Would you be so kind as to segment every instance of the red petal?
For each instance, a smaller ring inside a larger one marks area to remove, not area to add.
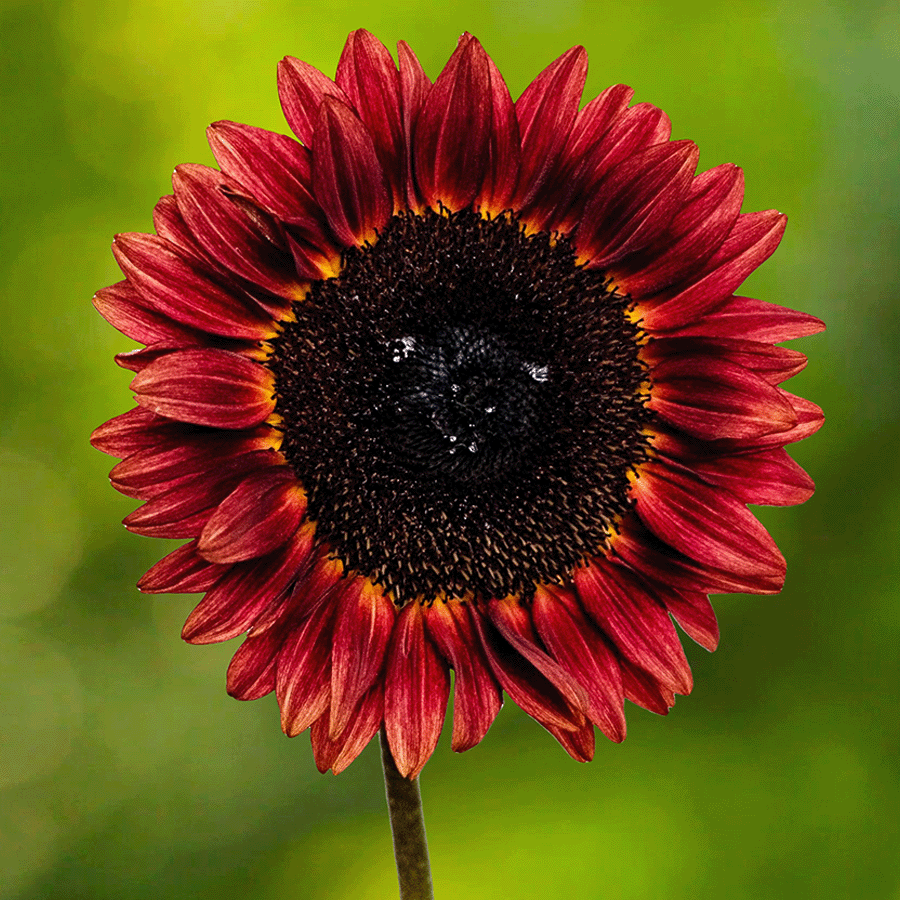
[[[553,735],[571,757],[579,762],[588,762],[593,759],[595,750],[595,738],[593,725],[588,721],[574,731],[561,729],[554,726],[545,726],[549,732]]]
[[[669,611],[685,632],[695,641],[709,651],[714,651],[719,643],[719,630],[714,611],[705,593],[670,590],[660,593]]]
[[[161,415],[180,421],[226,429],[245,429],[261,423],[274,409],[274,378],[269,370],[240,354],[216,349],[198,349],[174,352],[155,361],[140,372],[130,384],[141,405]]]
[[[739,216],[730,234],[706,265],[699,276],[688,286],[669,297],[657,302],[639,304],[643,327],[650,331],[667,331],[682,327],[713,308],[727,297],[759,266],[773,253],[780,241],[786,226],[786,217],[774,210],[747,214]]]
[[[553,169],[566,144],[580,104],[588,66],[587,54],[583,47],[576,45],[544,69],[529,85],[516,103],[515,109],[520,131],[522,147],[520,177],[514,206],[524,209],[535,200]]]
[[[384,688],[379,682],[361,700],[358,708],[345,730],[337,737],[332,739],[329,734],[329,713],[323,713],[313,724],[310,732],[311,742],[317,767],[322,774],[331,768],[336,775],[347,768],[361,753],[381,726],[384,716]]]
[[[314,229],[319,228],[323,220],[321,210],[311,194],[312,168],[310,151],[289,137],[251,126],[227,121],[219,121],[209,126],[207,136],[217,162],[223,172],[244,188],[265,207],[285,222]]]
[[[98,291],[93,298],[93,305],[106,320],[123,334],[140,343],[151,344],[161,341],[167,341],[174,344],[199,342],[201,335],[193,329],[180,324],[158,310],[152,301],[143,296],[126,280]]]
[[[817,432],[824,423],[824,414],[818,406],[810,401],[792,394],[778,387],[779,396],[792,407],[797,420],[796,424],[788,430],[752,438],[733,440],[721,440],[716,442],[715,448],[725,453],[739,452],[783,446],[803,439]]]
[[[297,530],[306,512],[306,496],[289,466],[271,468],[248,477],[219,505],[200,535],[198,548],[203,557],[213,562],[232,563],[265,555],[288,541]]]
[[[624,657],[647,672],[657,681],[671,690],[683,694],[689,693],[692,687],[691,672],[676,632],[665,608],[647,585],[628,573],[602,559],[595,559],[587,566],[577,568],[574,573],[574,580],[578,595],[590,616],[605,634],[613,641]]]
[[[336,608],[333,603],[321,603],[302,624],[296,626],[281,646],[276,665],[276,691],[281,714],[282,730],[292,738],[307,728],[327,710],[330,692],[331,630]]]
[[[400,41],[398,45],[398,53],[402,123],[404,138],[404,178],[406,203],[412,210],[419,211],[421,201],[413,172],[414,153],[412,147],[412,137],[416,121],[431,87],[431,83],[414,53],[406,42]]]
[[[281,230],[276,221],[239,192],[238,186],[216,170],[196,164],[185,164],[177,167],[173,176],[174,193],[179,209],[191,231],[208,254],[231,272],[277,296],[290,301],[300,296],[302,292]]]
[[[332,80],[309,64],[292,57],[286,57],[278,64],[278,92],[284,115],[291,129],[307,147],[312,146],[313,135],[319,114],[319,109],[325,97],[334,97],[345,103],[349,103],[347,96]]]
[[[271,337],[275,332],[271,318],[243,292],[221,286],[219,277],[207,267],[186,257],[159,236],[142,234],[120,234],[115,237],[113,252],[118,263],[138,292],[137,302],[147,306],[152,311],[186,327],[179,330],[190,336],[199,331],[234,338],[257,340]]]
[[[380,672],[396,617],[396,610],[390,599],[366,578],[358,577],[345,584],[337,601],[338,613],[335,626],[332,662],[331,699],[329,734],[333,738],[341,734],[347,726],[360,700],[371,688]]]
[[[733,296],[704,317],[676,331],[679,336],[693,335],[714,337],[737,338],[774,343],[817,333],[825,329],[825,323],[811,315],[764,301],[738,296]]]
[[[325,213],[332,230],[339,241],[348,246],[376,240],[376,229],[382,227],[391,215],[393,207],[389,188],[369,131],[347,105],[327,97],[320,108],[313,144],[313,184],[315,196]]]
[[[411,779],[417,777],[435,748],[443,724],[449,691],[449,677],[446,665],[425,633],[423,611],[417,602],[411,602],[398,615],[389,652],[385,682],[385,726],[390,748],[400,774]]]
[[[675,698],[673,692],[660,683],[651,675],[638,666],[624,659],[621,664],[621,672],[624,692],[627,699],[654,713],[661,715],[667,715],[669,709],[675,704]]]
[[[485,179],[480,196],[480,209],[486,213],[496,215],[510,207],[519,176],[521,146],[516,111],[507,86],[499,70],[491,59],[487,57],[490,76],[492,123],[489,144],[489,155]]]
[[[453,751],[460,752],[472,748],[482,740],[502,706],[502,691],[492,674],[472,619],[473,614],[468,604],[450,601],[435,603],[425,611],[426,626],[431,637],[441,653],[454,669],[454,715],[452,745]]]
[[[170,553],[148,570],[138,583],[138,589],[145,593],[193,593],[208,591],[230,568],[211,563],[199,556],[197,552],[197,541],[193,540]]]
[[[652,243],[669,225],[681,205],[697,164],[698,152],[697,146],[688,140],[656,145],[636,154],[619,164],[607,175],[594,198],[586,207],[576,239],[580,258],[587,259],[590,268],[605,268],[628,254],[638,251]]]
[[[313,530],[311,526],[296,535],[295,539],[275,553],[261,559],[233,566],[228,574],[217,583],[191,613],[182,629],[182,638],[189,643],[204,644],[226,641],[248,631],[263,611],[278,601],[279,597],[290,585],[304,566],[312,548]]]
[[[397,69],[389,52],[371,33],[361,29],[350,33],[337,67],[336,82],[347,94],[372,137],[376,153],[390,185],[395,204],[398,208],[405,204],[405,197],[401,187],[404,170],[404,140],[400,106],[400,81]]]
[[[436,209],[441,204],[453,210],[469,206],[476,198],[483,185],[490,156],[490,143],[492,127],[490,104],[484,101],[491,93],[491,74],[487,55],[479,42],[470,35],[463,35],[458,46],[430,90],[416,123],[413,145],[416,177],[425,203]]]
[[[141,450],[149,449],[157,444],[184,434],[185,426],[160,417],[141,407],[136,407],[112,419],[100,426],[92,433],[90,441],[94,448],[109,455],[122,459]]]
[[[712,567],[746,577],[752,577],[762,573],[775,581],[783,581],[785,569],[784,559],[767,531],[741,502],[727,492],[707,485],[686,468],[658,460],[642,465],[640,477],[634,482],[632,490],[638,515],[654,533],[681,553]]]
[[[648,406],[666,420],[687,433],[706,440],[725,438],[752,438],[775,432],[785,432],[797,423],[796,413],[779,390],[757,375],[741,366],[709,356],[686,355],[666,360],[652,367],[653,385]]]
[[[618,660],[595,627],[587,618],[573,595],[564,589],[556,587],[543,588],[538,587],[532,606],[532,617],[540,638],[560,664],[577,679],[586,692],[588,698],[587,715],[612,740],[619,742],[626,737],[626,725],[623,707],[623,693]]]
[[[249,635],[234,655],[227,671],[227,692],[238,700],[248,700],[259,699],[276,689],[276,668],[278,656],[287,634],[289,623],[283,622],[281,628],[268,630],[258,635],[254,632]]]
[[[635,297],[647,296],[675,284],[700,270],[721,245],[733,227],[739,213],[744,191],[743,172],[736,166],[728,164],[719,166],[700,175],[693,179],[682,207],[659,242],[664,248],[661,252],[656,246],[614,267],[611,273],[620,291]]]

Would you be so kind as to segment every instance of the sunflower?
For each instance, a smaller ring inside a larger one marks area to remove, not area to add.
[[[734,294],[744,279],[776,249],[786,222],[777,210],[742,214],[743,173],[731,164],[696,175],[698,151],[692,141],[671,141],[668,116],[618,84],[580,107],[587,66],[585,49],[574,47],[540,73],[516,102],[480,42],[466,34],[433,84],[406,43],[398,46],[398,65],[371,33],[355,31],[346,42],[334,80],[294,57],[279,64],[278,89],[286,120],[297,139],[224,120],[209,127],[209,139],[218,167],[180,165],[154,213],[155,234],[119,234],[112,248],[126,278],[94,297],[100,314],[143,348],[116,357],[133,372],[137,407],[96,429],[93,446],[122,460],[110,473],[114,488],[144,503],[124,521],[137,534],[190,540],[149,570],[138,585],[146,592],[204,592],[182,633],[193,644],[244,638],[227,671],[228,693],[247,701],[275,691],[288,736],[309,729],[318,769],[344,770],[382,726],[401,774],[415,778],[436,747],[454,675],[453,750],[463,751],[481,742],[507,695],[581,761],[593,757],[595,726],[615,742],[625,738],[624,698],[663,715],[693,683],[674,623],[710,651],[719,638],[709,592],[777,593],[786,574],[783,556],[746,504],[797,504],[810,497],[814,484],[783,448],[820,428],[821,410],[779,386],[806,364],[804,355],[776,344],[823,328],[815,317]]]

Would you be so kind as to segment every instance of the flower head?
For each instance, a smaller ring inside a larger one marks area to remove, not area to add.
[[[146,347],[117,357],[135,376],[137,407],[97,429],[93,445],[123,460],[111,472],[113,486],[144,504],[124,521],[137,534],[191,539],[152,568],[139,583],[148,592],[206,592],[184,626],[184,639],[202,644],[245,636],[228,670],[228,692],[248,700],[276,691],[286,734],[310,730],[317,766],[337,772],[349,765],[383,723],[400,772],[414,777],[432,753],[443,723],[453,669],[455,698],[452,747],[464,751],[481,741],[507,695],[553,734],[575,759],[592,758],[595,725],[615,742],[625,738],[623,697],[661,714],[691,688],[691,674],[672,620],[708,650],[719,638],[708,592],[778,592],[784,580],[784,558],[746,504],[800,504],[814,486],[783,448],[821,426],[819,408],[779,387],[805,365],[803,354],[775,345],[824,327],[809,315],[733,294],[747,276],[775,250],[786,221],[777,211],[741,214],[742,172],[730,164],[696,175],[697,149],[691,141],[670,141],[667,116],[617,84],[580,109],[588,58],[575,47],[542,72],[515,103],[479,41],[466,34],[433,85],[406,44],[398,45],[399,67],[372,34],[351,33],[333,81],[306,63],[287,57],[279,66],[278,91],[293,138],[228,121],[212,124],[208,136],[220,169],[181,165],[153,214],[157,234],[120,234],[113,248],[126,279],[97,293],[94,305],[112,324]]]

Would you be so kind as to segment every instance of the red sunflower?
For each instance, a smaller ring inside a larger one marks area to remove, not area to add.
[[[730,164],[696,175],[697,149],[691,141],[671,141],[667,115],[617,84],[580,109],[588,57],[576,46],[544,70],[515,102],[480,42],[466,34],[433,85],[405,42],[398,47],[399,67],[372,34],[351,33],[333,81],[306,63],[287,57],[279,66],[278,93],[294,138],[227,121],[211,125],[208,136],[220,169],[181,165],[153,214],[157,234],[120,234],[112,248],[126,279],[97,293],[94,305],[117,328],[146,347],[116,358],[133,371],[137,407],[98,428],[92,443],[122,460],[110,473],[114,488],[144,502],[124,523],[137,534],[191,540],[156,564],[139,583],[147,592],[206,592],[182,631],[193,644],[245,637],[228,670],[227,691],[241,700],[276,692],[287,735],[309,730],[318,768],[344,770],[383,725],[400,773],[416,777],[436,746],[454,673],[453,750],[466,750],[482,740],[506,695],[551,732],[578,761],[593,757],[595,725],[615,742],[625,738],[624,698],[661,714],[692,687],[691,674],[672,620],[708,650],[718,643],[708,592],[778,592],[784,580],[785,560],[746,504],[800,504],[814,485],[783,449],[821,426],[821,410],[779,386],[806,363],[803,355],[775,344],[821,330],[818,318],[733,293],[779,244],[786,218],[775,211],[741,214],[742,172]]]

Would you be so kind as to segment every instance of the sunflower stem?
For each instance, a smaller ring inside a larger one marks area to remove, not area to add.
[[[384,728],[381,729],[380,738],[387,800],[401,900],[430,900],[434,898],[422,804],[418,778],[410,779],[403,777],[398,770],[390,749]]]

